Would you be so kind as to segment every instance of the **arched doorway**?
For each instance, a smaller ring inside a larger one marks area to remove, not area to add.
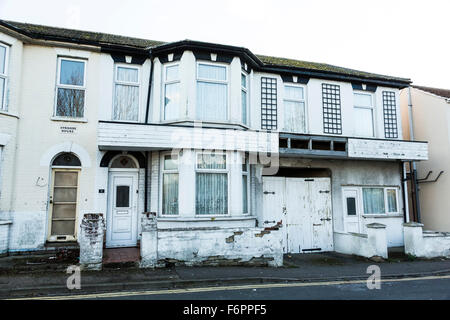
[[[72,241],[76,239],[77,223],[77,216],[79,200],[79,176],[81,169],[81,163],[78,157],[71,153],[63,153],[56,156],[52,162],[51,167],[51,182],[49,202],[49,224],[48,241]]]
[[[138,183],[139,163],[133,156],[126,154],[119,154],[112,158],[109,165],[109,175],[107,223],[107,230],[106,247],[129,247],[136,246],[137,242],[137,231]]]

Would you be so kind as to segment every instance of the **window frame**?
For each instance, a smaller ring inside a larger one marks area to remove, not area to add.
[[[10,46],[2,42],[0,42],[0,46],[5,48],[4,72],[5,73],[0,73],[0,78],[4,79],[4,85],[2,98],[4,98],[0,102],[0,111],[3,112],[8,112],[7,95],[8,91],[9,65],[9,54]]]
[[[87,64],[88,60],[84,58],[80,58],[63,56],[57,56],[57,71],[56,76],[55,95],[54,108],[53,117],[57,118],[70,119],[77,119],[77,120],[85,118],[86,96],[86,82]],[[59,88],[65,89],[69,89],[80,90],[84,91],[83,108],[83,115],[80,117],[75,117],[60,115],[57,114],[57,110],[58,90]],[[74,85],[60,84],[61,68],[61,64],[62,60],[81,62],[84,64],[83,86]]]
[[[250,83],[249,78],[249,74],[243,71],[241,71],[241,123],[247,126],[248,126],[249,122],[250,99],[249,85]],[[245,112],[246,118],[244,122],[243,120],[243,115],[242,96],[243,92],[247,93],[246,94],[246,108]],[[242,87],[242,76],[244,76],[245,77],[246,87]]]
[[[113,97],[112,102],[111,117],[112,121],[121,122],[136,122],[136,123],[140,122],[141,114],[140,116],[141,106],[141,67],[137,65],[132,65],[124,63],[114,63],[113,87]],[[131,86],[138,87],[138,108],[137,112],[138,116],[137,120],[120,119],[114,119],[114,108],[116,96],[116,85]],[[136,69],[138,72],[138,77],[137,82],[131,82],[121,81],[117,79],[118,75],[118,69],[119,67],[131,69]]]
[[[242,208],[242,214],[245,215],[250,215],[250,169],[249,157],[245,154],[244,155],[242,159],[243,162],[241,168],[242,172],[242,176],[247,176],[247,212],[244,212],[244,208]],[[244,166],[245,164],[246,170],[247,171],[243,171]],[[241,202],[244,204],[244,201]],[[242,195],[243,197],[243,192]]]
[[[354,126],[354,132],[355,136],[373,138],[377,136],[376,133],[376,120],[375,122],[376,114],[375,101],[375,97],[374,93],[365,91],[354,90],[353,93],[353,110],[354,114],[356,114],[355,110],[356,108],[361,109],[367,109],[371,110],[372,114],[372,135],[362,135],[358,133],[357,134]],[[364,106],[357,106],[355,102],[355,94],[363,95],[367,95],[370,96],[371,100],[371,105],[370,107]]]
[[[399,215],[400,213],[399,202],[399,189],[398,187],[388,186],[361,186],[360,188],[361,214],[363,216],[372,216],[381,215],[385,216],[394,215]],[[383,193],[384,207],[385,209],[383,213],[365,213],[364,210],[364,204],[363,189],[367,189],[365,188],[370,188],[368,189],[374,188],[383,189]],[[393,212],[390,212],[389,209],[387,197],[387,190],[395,190],[396,205],[397,211]]]
[[[161,193],[160,191],[159,208],[160,216],[163,217],[179,217],[180,215],[180,208],[179,204],[180,194],[180,169],[179,165],[180,161],[180,155],[178,155],[178,162],[177,169],[164,169],[164,161],[166,156],[172,156],[172,154],[169,150],[168,152],[162,152],[160,155],[160,182],[159,182]],[[174,173],[178,174],[178,213],[176,214],[164,214],[163,211],[163,184],[164,174],[168,174],[166,173]]]
[[[161,121],[170,122],[183,118],[181,114],[181,101],[179,101],[180,105],[178,106],[179,110],[179,115],[178,119],[172,119],[166,120],[165,117],[165,105],[166,89],[166,85],[178,83],[179,85],[179,89],[181,92],[181,89],[180,65],[181,65],[179,61],[175,62],[167,63],[163,65],[162,80],[162,85],[161,106],[162,110],[161,111],[161,115],[160,117]],[[178,79],[176,80],[166,80],[167,73],[167,69],[173,66],[178,66]]]
[[[195,168],[194,191],[194,213],[195,217],[200,217],[198,218],[207,217],[225,217],[230,216],[230,170],[229,157],[226,151],[222,152],[218,151],[214,152],[208,151],[198,151],[194,153],[195,159]],[[227,173],[227,212],[223,214],[198,214],[197,211],[197,185],[196,181],[197,177],[197,173]],[[225,169],[198,169],[198,154],[208,154],[225,155],[225,165],[226,163]]]
[[[225,63],[218,62],[202,61],[196,61],[196,75],[195,88],[196,92],[195,113],[195,119],[199,121],[214,122],[230,122],[230,83],[229,64]],[[217,84],[225,84],[227,89],[226,98],[227,96],[226,107],[226,116],[224,120],[204,119],[198,119],[198,89],[197,84],[200,82],[210,83]],[[215,80],[207,79],[199,77],[199,65],[220,66],[225,68],[226,80]]]
[[[307,86],[302,84],[294,83],[283,83],[283,129],[286,130],[285,123],[285,107],[284,103],[285,101],[296,102],[303,102],[304,104],[304,115],[305,119],[304,128],[304,132],[294,132],[296,133],[300,133],[304,134],[310,131],[307,129],[309,128],[307,104]],[[286,98],[285,89],[285,87],[291,87],[302,88],[303,90],[303,99],[298,99],[300,100]],[[289,132],[291,131],[286,131]]]

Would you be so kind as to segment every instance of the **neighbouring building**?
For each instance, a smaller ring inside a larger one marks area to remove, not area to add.
[[[106,247],[138,246],[141,239],[141,218],[143,211],[156,213],[158,257],[187,261],[225,252],[231,257],[243,250],[256,257],[280,242],[279,251],[297,253],[351,249],[355,244],[349,234],[367,238],[367,225],[385,226],[388,247],[403,245],[402,224],[408,217],[403,178],[405,162],[427,160],[428,143],[406,141],[400,115],[399,90],[408,86],[411,80],[348,69],[325,64],[256,55],[246,48],[187,40],[167,43],[106,34],[5,21],[0,21],[0,183],[0,220],[9,221],[8,252],[42,250],[56,245],[76,245],[81,219],[85,213],[102,213],[106,218]]]
[[[450,188],[450,164],[448,160],[450,156],[450,90],[419,86],[412,85],[409,89],[401,89],[400,96],[402,119],[402,125],[404,129],[404,137],[410,140],[410,115],[412,119],[414,140],[424,140],[430,142],[429,153],[429,160],[416,163],[418,184],[419,214],[413,215],[411,209],[411,219],[423,223],[425,229],[444,232],[450,232],[450,199],[446,196]],[[410,186],[410,194],[415,191]]]

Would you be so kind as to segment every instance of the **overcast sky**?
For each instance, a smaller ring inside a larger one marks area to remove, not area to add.
[[[132,36],[155,40],[170,41],[189,39],[247,47],[254,53],[325,63],[382,74],[411,78],[416,84],[450,89],[450,0],[429,0],[425,1],[401,0],[354,1],[350,0],[260,0],[256,1],[242,0],[168,0],[164,1],[148,0],[64,0],[0,0],[0,18],[25,22]]]

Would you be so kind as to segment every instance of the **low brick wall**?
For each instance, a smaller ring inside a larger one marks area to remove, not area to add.
[[[2,256],[7,255],[9,247],[9,232],[10,226],[12,222],[8,220],[0,220],[0,256]]]
[[[386,259],[388,257],[387,242],[386,226],[378,223],[374,223],[366,225],[367,230],[367,234],[334,232],[334,246],[336,252],[347,254],[352,254],[369,258],[374,257],[381,257]]]
[[[248,228],[190,228],[168,229],[157,229],[155,217],[146,218],[142,219],[151,219],[147,223],[143,221],[143,227],[141,245],[141,267],[163,266],[168,264],[185,265],[256,265],[283,266],[282,233],[278,225],[271,228],[260,228],[254,227]]]
[[[405,253],[418,257],[426,258],[443,257],[450,257],[450,232],[445,233],[443,232],[423,231],[423,224],[413,222],[403,224],[405,248]]]

